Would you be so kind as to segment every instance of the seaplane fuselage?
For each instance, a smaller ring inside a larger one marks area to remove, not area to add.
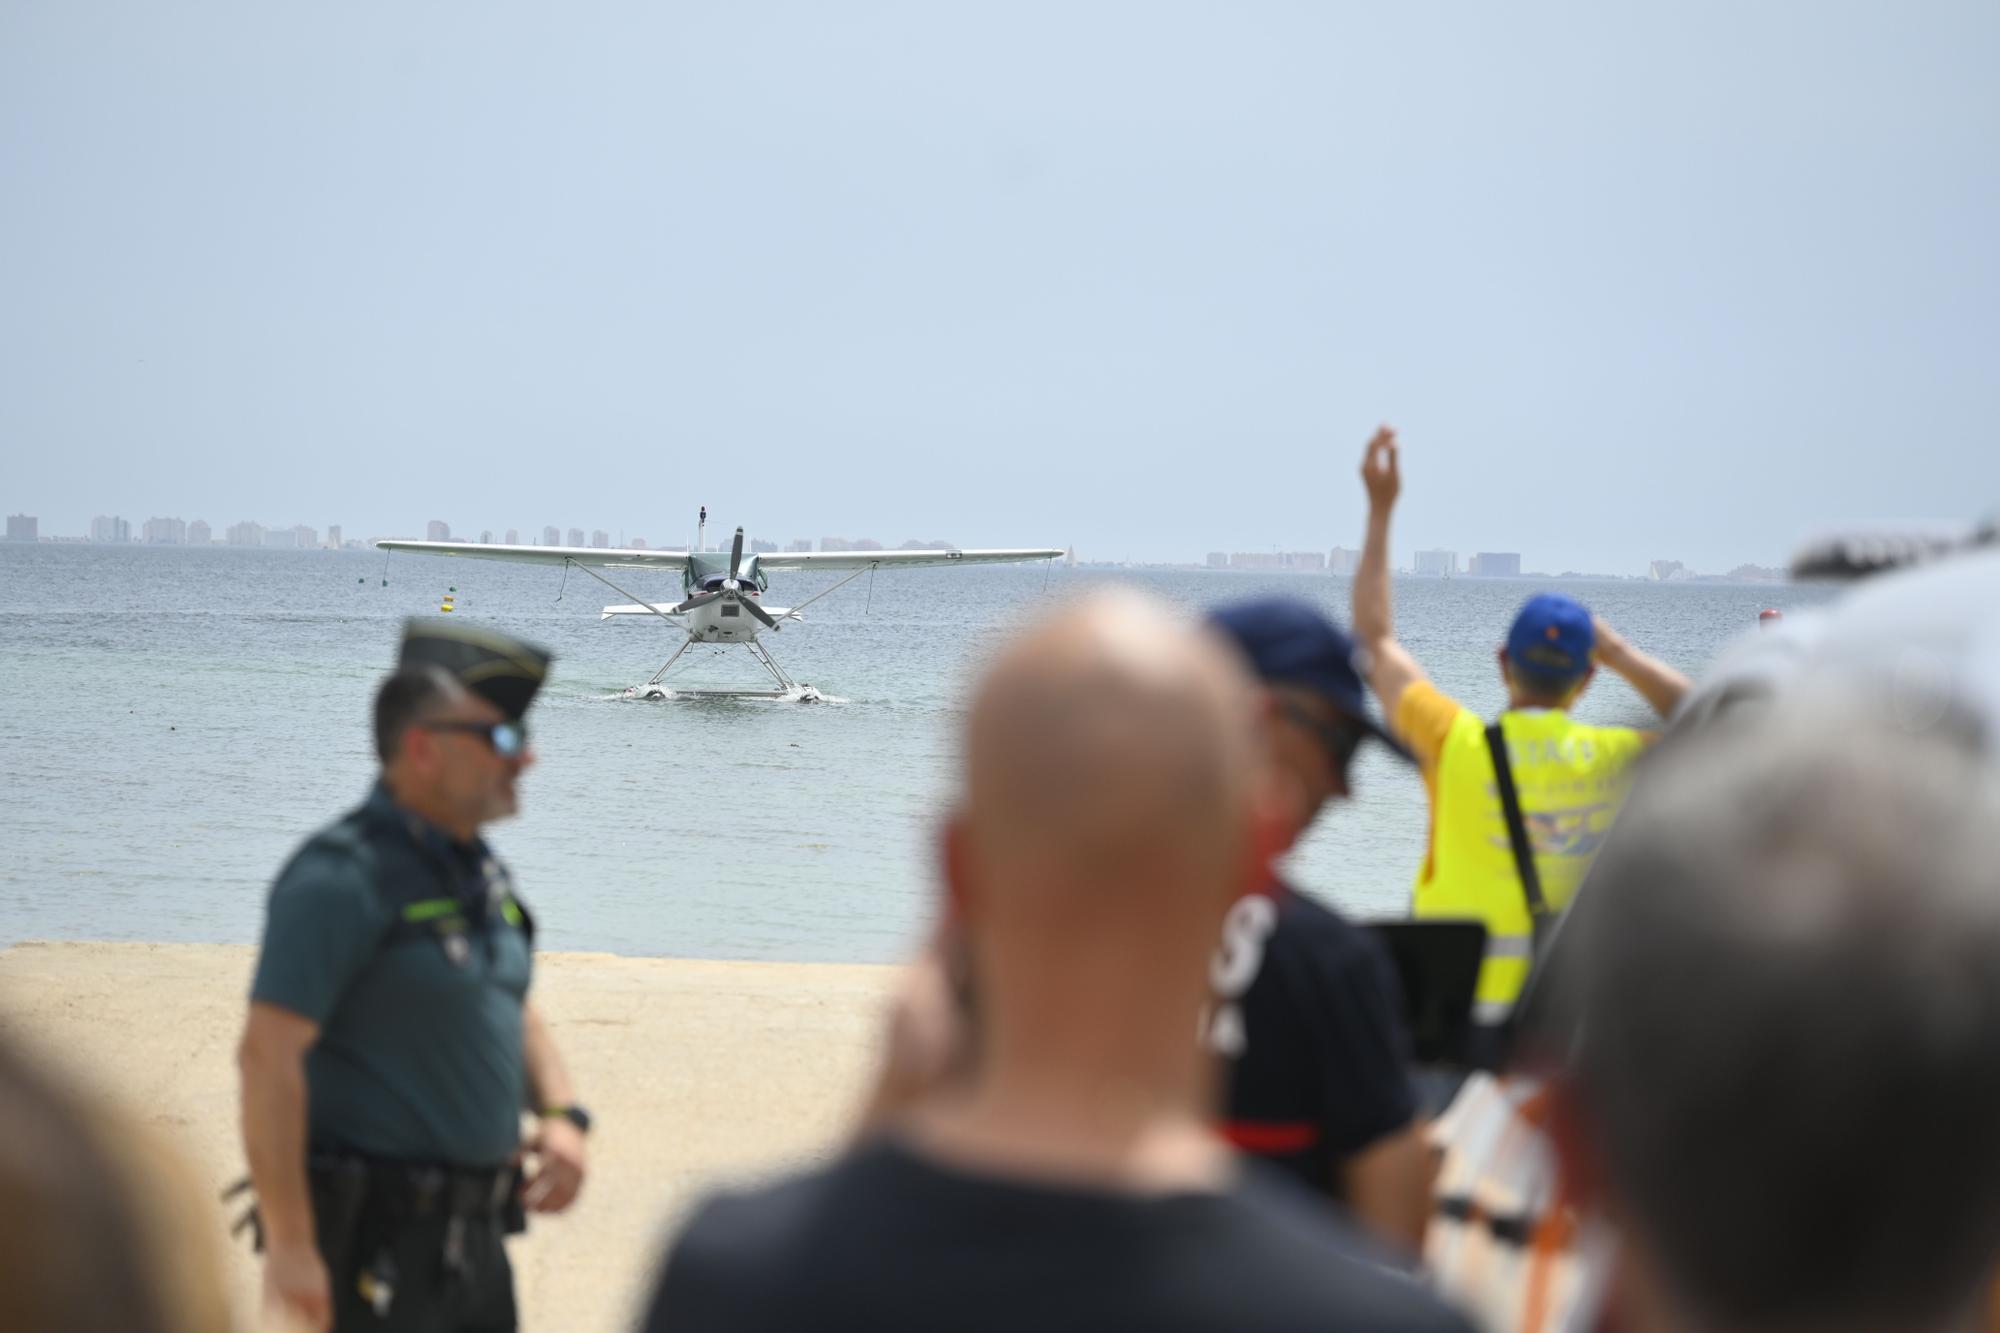
[[[746,609],[745,603],[753,604],[777,621],[788,613],[785,608],[762,608],[761,601],[763,589],[750,579],[740,579],[734,597],[722,597],[678,613],[670,606],[660,608],[686,627],[690,640],[707,643],[734,643],[751,641],[767,627],[754,612]],[[712,576],[687,589],[690,599],[702,593],[724,591],[722,576]]]

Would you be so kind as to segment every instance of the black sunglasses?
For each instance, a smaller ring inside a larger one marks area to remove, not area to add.
[[[510,759],[521,758],[527,747],[527,733],[524,724],[510,721],[491,723],[468,721],[438,721],[418,724],[427,730],[457,732],[476,735],[485,741],[500,758]]]
[[[1344,780],[1354,757],[1367,734],[1362,728],[1350,720],[1328,721],[1316,717],[1292,700],[1279,698],[1279,706],[1286,718],[1314,735],[1328,751],[1336,773]]]

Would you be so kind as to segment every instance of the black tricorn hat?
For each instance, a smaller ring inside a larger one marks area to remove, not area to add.
[[[544,649],[481,626],[452,621],[414,618],[406,621],[398,664],[399,669],[429,665],[443,669],[471,691],[498,707],[509,718],[517,721],[523,717],[545,679],[553,656]]]

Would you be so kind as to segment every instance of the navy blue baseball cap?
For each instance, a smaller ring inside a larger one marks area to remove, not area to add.
[[[1347,633],[1313,604],[1291,597],[1267,597],[1228,604],[1211,612],[1207,623],[1227,637],[1245,655],[1256,675],[1267,684],[1300,685],[1323,696],[1360,727],[1405,760],[1410,752],[1368,713],[1365,687],[1356,663],[1359,650]]]
[[[1531,597],[1523,604],[1508,632],[1505,654],[1516,669],[1530,676],[1553,683],[1571,681],[1582,675],[1591,666],[1596,634],[1592,614],[1579,602],[1562,594],[1545,593]]]

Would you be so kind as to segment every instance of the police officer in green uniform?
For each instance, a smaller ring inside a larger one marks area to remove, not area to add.
[[[511,1272],[502,1241],[526,1210],[561,1212],[581,1187],[589,1116],[577,1104],[557,1051],[529,996],[533,924],[505,868],[479,836],[481,825],[516,812],[516,781],[533,760],[523,719],[548,670],[548,653],[491,631],[455,622],[411,621],[397,666],[376,695],[374,725],[381,777],[362,805],[310,838],[277,876],[240,1050],[243,1134],[265,1247],[264,1300],[315,1328],[482,1333],[516,1328]],[[523,1143],[523,1110],[533,1111],[536,1127]]]

